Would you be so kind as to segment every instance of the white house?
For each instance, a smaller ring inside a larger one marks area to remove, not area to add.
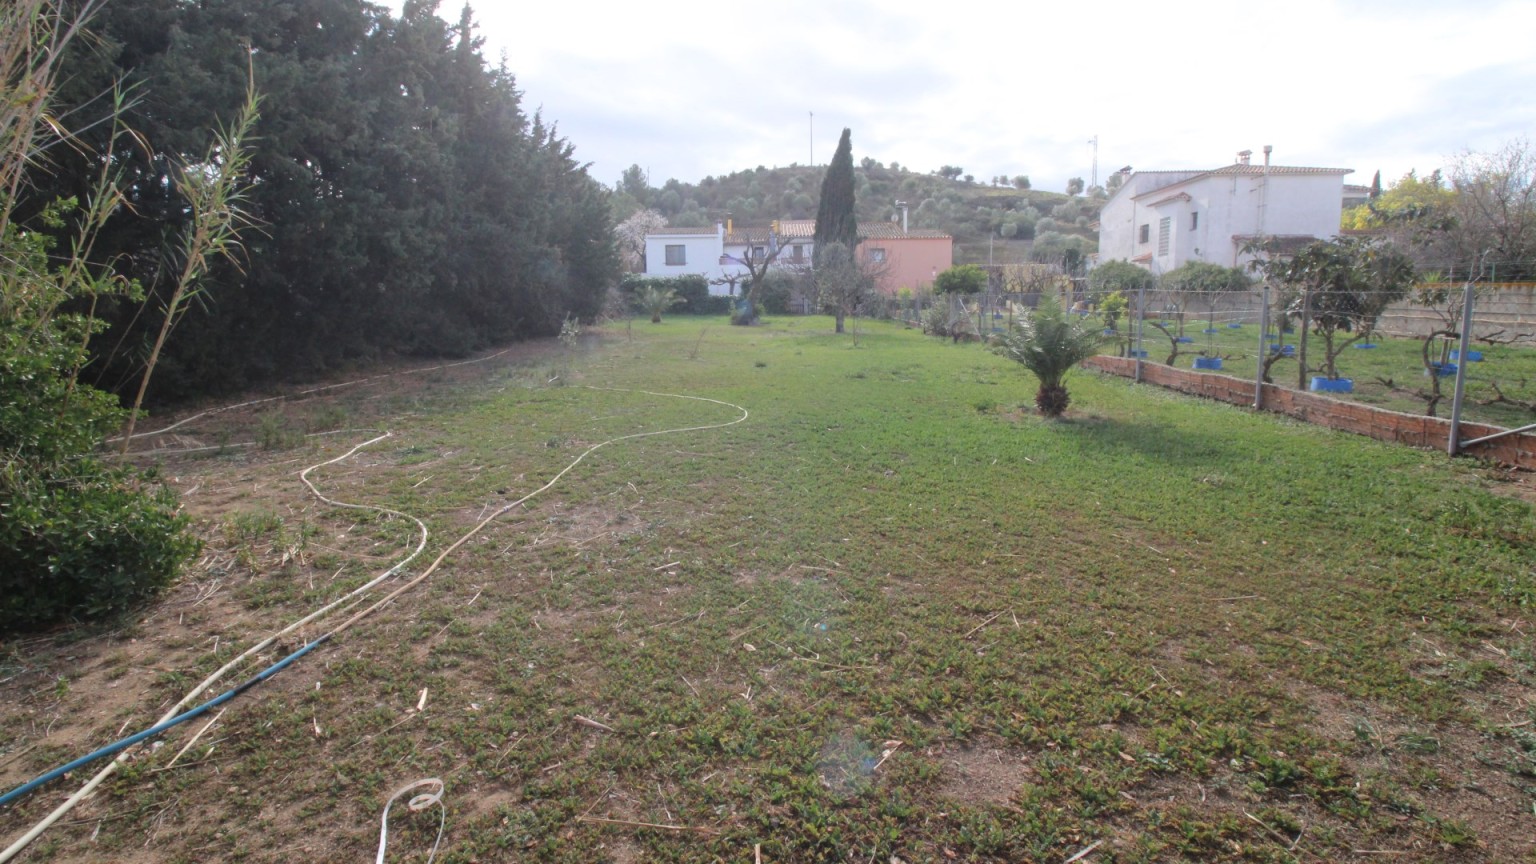
[[[1279,166],[1268,164],[1269,151],[1266,147],[1264,165],[1250,165],[1250,151],[1242,151],[1236,164],[1208,170],[1142,171],[1121,170],[1122,183],[1101,210],[1098,261],[1128,260],[1161,274],[1190,261],[1202,261],[1240,268],[1254,257],[1242,251],[1247,244],[1261,237],[1273,238],[1282,249],[1295,248],[1318,239],[1329,239],[1339,234],[1344,192],[1343,177],[1353,169]]]
[[[717,224],[714,228],[694,227],[667,228],[645,237],[645,273],[649,276],[676,276],[700,274],[713,282],[721,277],[725,269],[721,261],[725,228],[724,224]],[[724,293],[724,289],[717,290],[712,286],[711,293]]]

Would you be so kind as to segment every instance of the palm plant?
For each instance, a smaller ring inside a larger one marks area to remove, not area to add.
[[[661,287],[653,285],[646,285],[638,290],[635,295],[635,301],[641,310],[648,312],[651,316],[651,323],[661,323],[661,313],[681,301],[674,289]]]
[[[1042,415],[1052,418],[1061,416],[1069,406],[1069,394],[1063,382],[1067,372],[1081,361],[1098,353],[1101,336],[1085,324],[1083,319],[1066,315],[1058,304],[1048,297],[1042,297],[1038,307],[1010,332],[1001,337],[993,351],[1023,365],[1040,380],[1035,403]]]

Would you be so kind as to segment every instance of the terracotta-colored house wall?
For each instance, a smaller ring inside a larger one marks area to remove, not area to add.
[[[860,260],[869,261],[875,250],[884,250],[886,273],[881,285],[882,292],[894,295],[901,289],[915,289],[931,287],[937,274],[951,267],[953,263],[953,241],[951,237],[873,237],[863,240],[857,249]]]

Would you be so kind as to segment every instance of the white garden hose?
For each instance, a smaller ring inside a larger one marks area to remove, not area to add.
[[[487,516],[440,554],[423,572],[330,631],[327,638],[338,634],[384,606],[434,573],[446,558],[495,519],[553,487],[589,455],[613,443],[663,435],[723,428],[744,422],[750,415],[747,409],[729,402],[703,397],[619,388],[587,387],[593,390],[631,393],[712,403],[736,409],[742,415],[728,422],[635,433],[606,440],[587,448],[544,485]],[[267,647],[280,638],[354,600],[399,571],[424,550],[429,533],[424,523],[416,517],[386,508],[335,501],[321,494],[308,478],[310,471],[344,460],[363,448],[391,436],[386,433],[355,446],[342,455],[306,468],[300,472],[300,479],[320,501],[346,509],[365,509],[403,517],[416,522],[421,531],[421,540],[409,555],[364,585],[284,628],[226,663],[175,704],[158,722],[170,719],[236,666]],[[79,790],[0,854],[0,864],[5,864],[72,809],[106,779],[129,754],[126,750],[105,766]],[[384,815],[386,832],[389,806],[387,802]],[[396,797],[417,783],[397,792]],[[441,804],[441,789],[435,802]],[[384,852],[381,837],[380,856]]]

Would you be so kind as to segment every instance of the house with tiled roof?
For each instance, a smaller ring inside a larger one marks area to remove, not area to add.
[[[1270,165],[1267,147],[1262,165],[1251,164],[1251,151],[1239,153],[1236,163],[1213,169],[1138,171],[1122,168],[1120,185],[1100,211],[1098,261],[1127,260],[1161,274],[1191,261],[1202,261],[1241,268],[1254,257],[1243,250],[1258,237],[1270,237],[1279,248],[1298,248],[1314,240],[1331,238],[1338,235],[1345,191],[1343,179],[1353,169]]]
[[[653,276],[703,275],[711,281],[711,293],[722,295],[731,294],[748,272],[744,261],[750,257],[762,259],[776,246],[784,247],[772,266],[785,269],[809,267],[814,248],[815,220],[780,220],[767,226],[735,226],[729,219],[712,228],[672,228],[646,235],[646,274]],[[881,287],[892,295],[903,288],[919,289],[931,286],[938,272],[949,268],[953,262],[953,238],[944,232],[906,228],[899,223],[861,222],[858,227],[860,242],[855,253],[860,260],[876,265],[882,274]]]

